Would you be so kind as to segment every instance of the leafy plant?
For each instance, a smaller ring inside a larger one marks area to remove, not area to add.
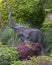
[[[14,31],[9,27],[7,26],[6,25],[4,29],[1,33],[0,38],[0,42],[3,42],[3,44],[7,44],[12,46],[18,43],[18,38]]]
[[[51,54],[52,52],[52,20],[46,19],[45,18],[45,22],[44,22],[42,27],[41,30],[43,32],[44,36],[44,43],[43,46],[44,44],[45,53],[47,54]]]
[[[19,57],[19,61],[20,60],[30,59],[30,57],[35,56],[37,56],[41,54],[41,48],[39,44],[40,43],[34,43],[29,41],[29,42],[18,44],[16,47]]]
[[[39,4],[39,0],[3,0],[0,5],[0,12],[1,16],[0,14],[1,20],[0,18],[1,22],[3,22],[5,25],[8,20],[8,15],[11,8],[12,12],[12,16],[13,20],[18,21],[16,22],[21,24],[22,23],[27,24],[31,24],[28,26],[32,27],[35,27],[40,28],[41,27],[43,22],[44,22],[45,16],[45,11],[43,5]]]
[[[48,56],[52,57],[52,53]]]
[[[52,65],[52,58],[51,58],[47,56],[38,56],[40,57],[35,58],[37,57],[32,57],[31,60],[19,61],[13,62],[15,63],[10,65]]]
[[[12,47],[5,45],[0,45],[0,65],[9,65],[18,59],[17,52],[16,54],[16,49]]]
[[[46,0],[45,8],[50,9],[52,9],[52,1],[50,0]]]

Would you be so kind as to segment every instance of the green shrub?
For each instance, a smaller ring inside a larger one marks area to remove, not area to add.
[[[40,3],[39,5],[39,0],[17,0],[13,1],[15,0],[9,0],[11,1],[7,0],[8,1],[3,0],[0,5],[0,9],[1,11],[0,12],[2,16],[0,16],[2,18],[0,20],[5,23],[6,22],[8,21],[8,16],[10,8],[11,8],[13,16],[12,14],[12,18],[19,23],[25,23],[26,26],[26,23],[30,24],[30,27],[41,27],[42,23],[44,22],[45,16],[45,12],[43,7]]]
[[[24,63],[20,61],[15,61],[14,64],[10,64],[13,65],[24,65]]]
[[[47,56],[40,56],[35,59],[33,57],[32,61],[33,60],[34,63],[35,61],[35,65],[52,65],[52,58]]]
[[[10,64],[13,65],[33,65],[33,63],[30,59],[29,61],[15,61],[14,64]]]
[[[47,56],[38,56],[40,57],[35,58],[37,57],[32,57],[31,60],[22,61],[18,61],[14,62],[15,63],[10,65],[52,65],[52,58],[51,58]]]
[[[16,52],[15,48],[5,45],[0,45],[0,65],[9,65],[15,61],[18,60],[17,52]]]
[[[52,53],[48,56],[52,57]]]
[[[10,27],[6,26],[5,27],[4,29],[1,33],[0,38],[0,42],[4,43],[2,44],[7,44],[11,46],[13,46],[18,43],[18,38],[14,31],[14,29],[13,31]]]
[[[44,45],[43,43],[45,50],[46,55],[47,54],[51,54],[52,52],[52,28],[46,27],[44,28],[42,28],[42,30],[44,34]]]
[[[0,46],[1,45],[4,43],[0,42]]]
[[[47,9],[51,9],[52,7],[52,0],[46,0],[45,8]]]
[[[45,53],[47,54],[51,54],[52,52],[52,20],[47,19],[46,18],[44,23],[43,24],[43,28],[42,26],[41,30],[44,34],[44,43]]]
[[[45,20],[44,24],[43,22],[43,27],[46,28],[52,28],[52,20],[46,19]]]

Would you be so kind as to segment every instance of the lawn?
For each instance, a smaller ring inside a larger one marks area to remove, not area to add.
[[[45,19],[44,23],[42,24],[45,26],[51,26],[52,28],[52,20],[48,19]]]

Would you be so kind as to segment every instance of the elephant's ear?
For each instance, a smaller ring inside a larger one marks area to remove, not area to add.
[[[23,34],[26,39],[29,35],[30,33],[30,30],[24,30]]]

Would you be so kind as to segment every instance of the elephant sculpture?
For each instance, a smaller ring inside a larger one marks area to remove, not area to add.
[[[43,34],[39,29],[33,28],[26,28],[21,25],[14,23],[12,19],[12,13],[10,11],[9,16],[9,23],[10,27],[14,29],[17,35],[21,40],[21,42],[30,41],[34,42],[38,42],[41,47],[42,51],[43,52],[44,52],[43,45],[42,46],[44,38]]]

